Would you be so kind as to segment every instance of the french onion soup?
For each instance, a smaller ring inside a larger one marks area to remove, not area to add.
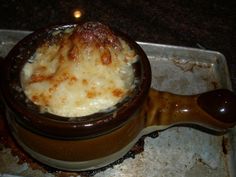
[[[123,100],[135,86],[134,68],[131,65],[137,61],[137,55],[126,42],[112,32],[109,27],[99,23],[88,22],[82,25],[78,25],[71,29],[54,33],[55,39],[43,43],[35,52],[28,62],[24,66],[21,73],[21,83],[25,94],[33,103],[39,106],[41,111],[65,117],[79,117],[88,115],[99,112],[114,109],[115,105]]]

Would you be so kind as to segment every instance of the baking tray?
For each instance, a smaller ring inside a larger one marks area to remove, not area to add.
[[[113,176],[114,177],[171,177],[197,177],[201,176],[208,177],[236,177],[235,167],[236,161],[236,129],[234,128],[224,135],[214,135],[189,127],[173,127],[167,130],[159,132],[157,137],[152,137],[148,136],[144,138],[144,150],[136,155],[132,158],[125,158],[122,162],[106,168],[95,173],[78,173],[68,172],[69,176],[82,176],[86,174],[90,176],[103,177]],[[228,70],[225,57],[219,52],[190,48],[142,42],[138,42],[147,54],[151,64],[153,77],[152,78],[152,87],[162,91],[166,91],[178,94],[195,94],[219,88],[225,88],[232,89]],[[55,171],[52,172],[33,168],[31,165],[11,153],[11,149],[0,144],[0,176],[5,174],[24,176],[62,176],[67,172]],[[15,44],[31,31],[5,30],[0,30],[0,57],[4,57]]]

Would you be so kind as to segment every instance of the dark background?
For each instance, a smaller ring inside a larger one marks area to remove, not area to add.
[[[192,47],[197,47],[201,46],[207,49],[218,51],[222,53],[226,57],[234,90],[236,90],[236,34],[235,30],[236,24],[236,1],[198,0],[147,0],[75,0],[43,0],[39,1],[29,0],[1,0],[0,13],[0,29],[7,29],[35,30],[46,26],[61,23],[69,23],[79,21],[73,16],[73,12],[77,9],[81,10],[83,14],[80,20],[89,21],[99,21],[116,28],[128,34],[135,40],[141,41]]]

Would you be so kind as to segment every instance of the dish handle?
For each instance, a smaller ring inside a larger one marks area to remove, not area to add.
[[[166,92],[158,91],[154,89],[150,89],[143,112],[145,119],[145,127],[156,127],[158,130],[167,128],[172,126],[179,125],[188,125],[204,129],[205,130],[213,130],[213,132],[224,133],[230,128],[236,125],[236,96],[233,92],[226,89],[220,89],[206,92],[201,94],[193,95],[178,95]]]

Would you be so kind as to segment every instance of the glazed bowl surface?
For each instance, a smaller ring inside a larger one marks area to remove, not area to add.
[[[4,61],[2,69],[2,95],[9,108],[15,112],[18,118],[16,120],[18,123],[36,133],[51,137],[68,139],[90,137],[101,135],[118,128],[133,115],[143,103],[149,91],[151,80],[151,71],[149,62],[141,47],[128,37],[120,32],[115,32],[115,34],[125,40],[138,55],[138,61],[132,65],[135,69],[135,79],[138,80],[134,90],[123,100],[115,105],[116,108],[110,111],[106,111],[92,114],[93,115],[84,116],[77,118],[75,117],[71,118],[59,116],[48,113],[41,113],[38,106],[28,100],[22,88],[20,74],[22,69],[26,62],[28,62],[34,54],[37,48],[43,43],[48,40],[52,40],[56,38],[53,33],[58,32],[57,36],[62,35],[63,31],[75,28],[77,24],[71,24],[67,25],[63,25],[55,26],[39,30],[28,36],[21,41],[13,48]]]
[[[145,53],[137,43],[121,32],[113,30],[114,34],[126,42],[137,55],[137,61],[131,65],[134,69],[135,87],[124,99],[116,104],[114,109],[103,111],[89,115],[80,117],[65,117],[56,115],[46,112],[41,112],[39,106],[35,104],[27,98],[21,83],[21,71],[27,62],[33,62],[32,57],[37,49],[43,44],[48,41],[60,40],[60,36],[63,36],[64,32],[70,30],[70,31],[83,24],[67,24],[49,27],[38,30],[27,36],[22,40],[12,49],[4,60],[1,66],[1,92],[6,108],[6,115],[9,126],[13,135],[18,143],[26,152],[39,161],[50,166],[61,169],[78,171],[88,169],[92,169],[104,166],[116,160],[124,155],[134,144],[138,140],[140,132],[144,127],[144,122],[139,115],[142,110],[140,109],[143,105],[149,92],[151,81],[151,71],[149,62]]]

